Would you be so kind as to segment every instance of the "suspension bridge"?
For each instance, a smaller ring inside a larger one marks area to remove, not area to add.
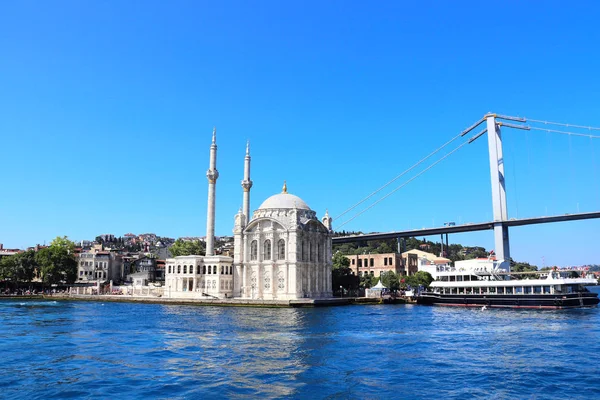
[[[423,164],[456,140],[464,140],[461,144],[428,166],[384,196],[380,198],[339,225],[338,229],[369,210],[465,146],[475,141],[487,133],[488,141],[488,149],[492,195],[493,221],[462,224],[447,223],[443,226],[439,227],[337,237],[333,238],[333,244],[339,244],[375,240],[398,239],[398,251],[401,251],[401,241],[408,237],[442,235],[442,250],[444,245],[443,235],[446,234],[446,246],[448,239],[448,234],[489,230],[493,230],[496,258],[503,261],[502,266],[509,270],[510,251],[509,228],[520,226],[600,218],[600,211],[588,212],[565,213],[558,215],[527,218],[508,218],[504,156],[501,129],[508,128],[528,131],[533,130],[545,131],[549,134],[569,135],[569,140],[574,137],[586,137],[591,140],[600,139],[599,135],[592,134],[595,130],[600,132],[600,128],[582,125],[554,122],[488,113],[483,117],[403,172],[336,217],[338,219],[356,209],[398,180]],[[482,125],[486,125],[483,129],[468,139],[464,137]],[[534,124],[543,124],[543,128]],[[569,141],[569,151],[572,143]],[[594,159],[594,173],[596,168]]]

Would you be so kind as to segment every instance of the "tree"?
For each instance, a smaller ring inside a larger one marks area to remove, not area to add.
[[[400,288],[400,280],[399,275],[392,271],[382,272],[380,278],[382,282],[382,284],[391,290],[396,290]]]
[[[16,257],[13,254],[12,256],[4,257],[0,260],[0,280],[15,282],[17,278],[17,270],[18,266]]]
[[[346,289],[354,289],[358,287],[359,283],[358,277],[353,274],[350,265],[350,260],[338,251],[333,256],[332,260],[333,264],[332,273],[332,285],[334,290],[340,286]]]
[[[35,258],[35,250],[28,250],[28,251],[14,255],[17,266],[16,277],[18,281],[30,283],[32,281],[36,271],[38,269],[38,265]]]
[[[53,247],[58,248],[56,247],[64,248],[69,252],[72,254],[74,253],[75,245],[75,243],[69,240],[67,236],[63,236],[63,237],[58,236],[51,242],[50,247]]]
[[[68,240],[66,236],[64,237],[58,237],[54,239],[49,247],[39,250],[35,255],[35,260],[39,267],[39,271],[42,282],[46,284],[64,283],[73,283],[77,277],[77,262],[74,255],[74,243]]]
[[[431,274],[425,271],[418,271],[413,275],[404,277],[405,283],[413,287],[417,287],[421,285],[425,287],[429,287],[429,286],[434,279]]]
[[[169,247],[169,251],[172,257],[191,255],[201,255],[205,253],[205,244],[198,240],[192,241],[185,241],[181,239],[177,239],[173,245]]]

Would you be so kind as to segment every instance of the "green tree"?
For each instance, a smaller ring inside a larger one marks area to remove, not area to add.
[[[17,266],[16,277],[18,281],[30,283],[33,279],[36,271],[38,269],[38,265],[35,258],[35,250],[28,250],[28,251],[14,255]]]
[[[425,287],[429,287],[429,286],[434,279],[431,274],[425,271],[418,271],[413,275],[404,277],[405,284],[413,287],[417,287],[421,285]]]
[[[344,256],[341,252],[337,251],[333,256],[332,260],[333,264],[332,273],[332,282],[333,290],[335,290],[341,286],[342,287],[347,290],[350,289],[355,289],[359,286],[359,281],[358,277],[353,274],[350,265],[350,260]]]
[[[9,282],[16,282],[17,278],[18,265],[16,257],[13,255],[11,256],[3,257],[0,261],[0,279]]]
[[[177,239],[173,245],[168,249],[172,257],[191,255],[200,255],[205,254],[205,244],[198,240],[192,241],[185,241],[181,239]]]
[[[382,284],[391,290],[396,290],[400,288],[400,277],[395,272],[391,271],[387,271],[382,273],[380,278],[382,282]]]
[[[77,274],[77,262],[74,255],[74,243],[68,240],[66,236],[54,239],[49,247],[39,250],[35,255],[35,260],[39,268],[39,274],[41,279],[44,284],[67,283],[72,283],[76,280]]]

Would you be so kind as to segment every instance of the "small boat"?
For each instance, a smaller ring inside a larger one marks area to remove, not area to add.
[[[507,267],[508,263],[490,259],[479,259],[477,260],[456,261],[455,265],[432,266],[434,279],[428,290],[421,293],[417,299],[417,304],[430,305],[472,307],[478,307],[482,309],[495,308],[518,308],[557,309],[591,307],[597,306],[599,302],[598,294],[590,291],[585,287],[598,284],[596,278],[585,270],[567,269],[569,270],[555,268],[547,271],[538,271],[526,273],[511,273]]]

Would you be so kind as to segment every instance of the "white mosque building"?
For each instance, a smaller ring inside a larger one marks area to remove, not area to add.
[[[300,198],[287,192],[287,186],[284,182],[283,191],[266,199],[250,218],[250,191],[253,183],[250,179],[250,153],[247,145],[244,165],[243,194],[243,206],[235,217],[234,234],[234,258],[214,254],[214,231],[217,171],[216,167],[217,143],[214,129],[210,152],[210,165],[207,175],[209,185],[208,198],[206,255],[183,256],[167,259],[165,270],[165,296],[172,298],[204,299],[209,298],[230,298],[272,300],[291,300],[305,298],[332,298],[332,221],[327,212],[321,221],[317,218],[316,213]]]

